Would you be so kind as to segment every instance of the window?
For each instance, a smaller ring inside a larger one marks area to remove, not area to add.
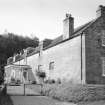
[[[105,46],[105,31],[102,31],[102,38],[101,36],[102,42],[102,46]]]
[[[42,65],[38,65],[38,71],[41,71],[42,69]]]
[[[102,37],[102,46],[105,46],[105,37]]]
[[[49,65],[49,70],[54,70],[54,62],[50,62]]]
[[[27,72],[25,71],[24,70],[23,75],[24,79],[27,80]]]
[[[102,60],[102,75],[105,76],[105,57],[103,57]]]

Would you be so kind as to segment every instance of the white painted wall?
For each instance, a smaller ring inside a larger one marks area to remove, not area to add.
[[[30,65],[32,68],[33,73],[35,74],[35,72],[37,69],[39,64],[43,65],[43,70],[46,71],[47,75],[47,77],[53,79],[57,80],[59,78],[63,80],[67,80],[68,82],[68,80],[75,83],[81,83],[81,36],[78,36],[70,40],[64,42],[53,47],[49,48],[44,51],[43,50],[43,54],[40,58],[38,53],[27,58],[27,65]],[[49,70],[49,63],[51,62],[54,61],[54,70]],[[22,60],[21,59],[20,64],[25,64],[24,60]],[[17,64],[19,64],[19,62],[14,63]],[[82,39],[85,40],[85,38]],[[82,52],[85,53],[85,51]],[[85,69],[85,67],[82,68]],[[84,35],[83,37],[85,37]],[[83,57],[85,57],[84,55]],[[84,62],[83,64],[85,64]]]
[[[46,70],[50,78],[56,79],[59,78],[67,80],[71,80],[71,81],[80,83],[81,81],[81,42],[80,38],[82,37],[79,36],[75,38],[74,38],[71,40],[65,42],[49,49],[44,51],[43,54],[44,54],[43,59],[44,70]],[[47,70],[49,69],[49,63],[52,61],[54,61],[55,65],[55,69],[52,71]]]

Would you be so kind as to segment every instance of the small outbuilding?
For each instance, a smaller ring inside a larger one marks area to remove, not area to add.
[[[5,82],[8,83],[15,82],[16,84],[17,81],[21,83],[27,83],[31,81],[35,81],[34,75],[33,75],[31,67],[28,65],[20,65],[13,64],[5,66]]]

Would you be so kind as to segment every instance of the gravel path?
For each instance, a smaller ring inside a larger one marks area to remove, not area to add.
[[[9,95],[9,99],[12,104],[13,102],[13,105],[76,105],[72,103],[61,102],[50,98],[49,97],[41,96],[40,95],[38,92],[33,90],[29,88],[25,88],[25,92],[26,94],[24,97],[24,87],[22,86],[7,86],[7,94]],[[31,96],[25,96],[27,95],[33,95]],[[38,95],[40,96],[37,96]]]

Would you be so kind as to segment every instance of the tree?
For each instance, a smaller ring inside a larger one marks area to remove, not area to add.
[[[0,37],[0,67],[2,64],[3,68],[7,63],[7,60],[8,58],[13,56],[15,52],[16,54],[21,52],[19,51],[23,51],[22,50],[27,48],[28,47],[34,47],[34,48],[38,46],[39,42],[39,40],[36,36],[34,39],[28,37],[24,37],[13,33],[4,33],[6,34],[1,34]],[[0,82],[2,80],[1,75],[2,75],[1,71],[2,71],[0,68],[0,74],[1,72],[0,77]],[[13,59],[11,59],[13,58],[9,59],[10,63]],[[20,56],[18,54],[17,58],[19,59]]]
[[[0,86],[4,81],[4,65],[0,65]]]

